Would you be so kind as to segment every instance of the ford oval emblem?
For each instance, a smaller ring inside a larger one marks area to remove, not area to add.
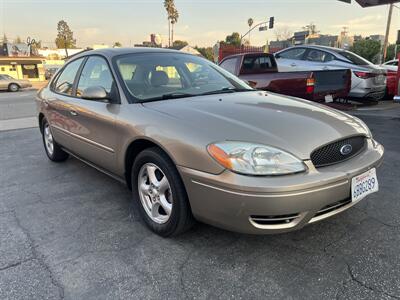
[[[345,156],[349,155],[352,151],[353,150],[352,145],[348,144],[345,145],[340,148],[340,153]]]

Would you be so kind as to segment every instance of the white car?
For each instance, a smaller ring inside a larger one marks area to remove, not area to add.
[[[387,61],[387,62],[381,65],[381,67],[382,67],[387,70],[390,71],[397,72],[398,68],[398,63],[399,63],[398,59],[394,59],[394,60]]]
[[[298,71],[323,70],[342,69],[351,69],[352,73],[352,87],[348,97],[361,98],[371,98],[376,100],[380,100],[384,97],[386,89],[386,70],[351,52],[343,49],[322,46],[306,45],[290,47],[275,54],[279,70],[283,72]]]

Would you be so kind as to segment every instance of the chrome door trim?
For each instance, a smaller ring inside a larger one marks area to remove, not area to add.
[[[50,126],[66,134],[81,140],[94,146],[96,146],[96,147],[111,153],[115,153],[114,149],[108,147],[102,144],[98,143],[94,141],[81,136],[77,134],[71,132],[67,130],[56,125],[52,125]]]

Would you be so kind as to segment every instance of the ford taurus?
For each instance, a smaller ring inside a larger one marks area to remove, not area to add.
[[[252,234],[280,233],[299,229],[308,224],[327,218],[347,209],[378,189],[376,169],[382,161],[384,149],[372,136],[370,131],[362,121],[347,114],[308,101],[255,90],[231,74],[205,59],[173,50],[136,48],[132,49],[104,49],[84,52],[73,57],[55,75],[47,86],[39,91],[37,98],[38,118],[45,151],[51,161],[62,162],[72,155],[103,172],[126,183],[132,191],[132,196],[146,224],[159,235],[170,236],[184,232],[197,220],[225,229]]]

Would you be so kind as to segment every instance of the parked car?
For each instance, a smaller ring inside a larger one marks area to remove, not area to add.
[[[38,118],[45,151],[50,160],[56,162],[65,161],[70,154],[128,185],[132,190],[132,200],[136,203],[145,223],[155,232],[163,236],[176,235],[188,229],[197,220],[234,231],[257,234],[277,233],[294,230],[344,211],[378,189],[376,169],[382,162],[384,148],[374,140],[369,129],[361,120],[341,112],[308,101],[255,90],[233,75],[205,59],[178,51],[153,48],[115,48],[90,51],[78,55],[69,61],[37,95]]]
[[[352,70],[352,84],[349,96],[356,98],[369,98],[377,100],[382,99],[386,91],[386,71],[381,67],[375,65],[363,58],[349,51],[337,48],[307,45],[297,46],[285,49],[275,54],[279,70],[284,72],[295,71],[320,70],[330,70],[338,68],[347,68]]]
[[[391,100],[395,96],[397,91],[396,87],[398,83],[397,82],[397,77],[398,63],[399,65],[398,59],[394,59],[387,62],[381,65],[382,68],[386,69],[387,73],[387,86],[385,98]]]
[[[52,68],[47,68],[45,71],[45,79],[47,80],[51,79],[51,77],[61,68],[57,67],[50,67]]]
[[[388,61],[381,65],[384,69],[392,71],[397,72],[399,62],[398,59],[396,59]]]
[[[278,72],[277,64],[274,55],[265,53],[245,53],[226,57],[221,61],[220,66],[235,75],[241,79],[251,83],[255,88],[310,100],[322,102],[331,102],[337,98],[344,98],[348,96],[351,85],[351,73],[348,69],[336,70],[308,71],[286,72]]]
[[[32,87],[32,85],[29,80],[26,80],[16,79],[6,74],[0,74],[0,90],[7,90],[11,92],[16,92],[22,88],[25,88]]]

